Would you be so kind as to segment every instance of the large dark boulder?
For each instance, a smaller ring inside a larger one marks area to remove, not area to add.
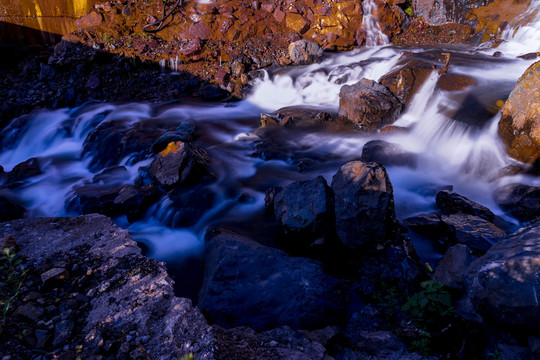
[[[345,85],[341,88],[340,93],[339,116],[355,124],[358,128],[368,131],[372,131],[380,128],[395,121],[400,113],[403,105],[400,102],[391,92],[388,88],[372,80],[363,79],[352,85]]]
[[[540,187],[526,185],[513,183],[499,188],[494,191],[493,195],[496,202],[504,211],[521,221],[528,221],[536,219],[540,214]]]
[[[365,247],[373,249],[386,244],[391,240],[395,239],[397,227],[394,208],[393,188],[384,166],[374,163],[366,163],[359,161],[352,161],[342,166],[334,176],[331,184],[335,197],[336,234],[346,247],[353,249]]]
[[[158,185],[166,188],[170,188],[176,185],[189,185],[195,183],[209,173],[210,160],[206,151],[183,142],[182,141],[169,143],[166,149],[157,154],[150,166],[152,177]]]
[[[274,212],[275,216],[281,223],[286,233],[293,236],[303,238],[310,242],[319,238],[323,239],[328,236],[333,232],[333,222],[334,218],[333,213],[333,205],[332,192],[326,181],[321,175],[312,180],[293,182],[275,195],[274,200]]]
[[[361,160],[365,162],[376,162],[388,166],[406,166],[415,168],[417,164],[418,156],[411,152],[404,151],[399,145],[380,140],[372,140],[365,144],[362,150]]]
[[[536,222],[529,226],[519,230],[511,235],[499,240],[490,248],[486,254],[473,262],[467,271],[468,275],[466,280],[467,290],[477,311],[482,315],[501,323],[530,327],[536,330],[540,330],[540,313],[539,298],[540,282],[539,278],[540,270],[540,223]]]
[[[249,239],[225,230],[214,230],[206,239],[204,255],[204,281],[199,297],[199,306],[214,321],[219,325],[229,327],[244,325],[260,330],[286,325],[295,328],[312,328],[338,323],[344,315],[345,307],[345,287],[342,282],[326,274],[321,263],[311,259],[291,257],[279,250],[263,246]]]
[[[504,105],[501,109],[501,117],[498,127],[498,132],[506,147],[507,153],[516,159],[533,165],[540,158],[540,114],[537,110],[540,105],[540,101],[537,90],[540,86],[540,61],[530,66],[518,81],[514,89],[510,94]]]
[[[428,62],[420,60],[411,60],[401,67],[383,76],[379,81],[383,85],[389,89],[399,100],[402,104],[409,105],[412,98],[429,76],[434,69],[433,65]]]

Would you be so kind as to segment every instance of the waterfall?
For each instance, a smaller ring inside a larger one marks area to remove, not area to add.
[[[383,33],[375,17],[377,10],[377,6],[374,0],[364,0],[362,4],[364,14],[363,19],[362,28],[364,32],[366,40],[366,46],[370,47],[380,45],[384,45],[389,44],[389,40],[387,36]]]
[[[527,11],[522,14],[512,21],[508,27],[503,33],[500,38],[506,41],[498,47],[497,50],[501,51],[506,55],[512,55],[516,56],[536,52],[540,52],[540,0],[533,0]]]

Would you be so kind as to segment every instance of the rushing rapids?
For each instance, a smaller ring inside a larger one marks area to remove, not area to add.
[[[101,151],[85,152],[85,144],[91,131],[106,123],[125,128],[153,126],[165,130],[191,118],[197,125],[195,145],[208,151],[215,180],[204,188],[213,199],[197,220],[187,226],[178,220],[178,209],[166,194],[140,218],[131,224],[123,217],[116,218],[117,223],[129,229],[135,239],[145,244],[151,257],[171,261],[197,255],[202,247],[205,230],[212,224],[256,222],[264,213],[264,192],[268,187],[323,175],[328,182],[342,163],[359,158],[363,147],[369,140],[382,139],[418,155],[418,167],[387,166],[394,187],[397,216],[401,219],[434,209],[436,189],[451,185],[455,191],[488,207],[497,214],[504,215],[491,198],[494,189],[509,182],[537,184],[539,179],[522,175],[501,178],[496,175],[503,168],[516,162],[505,154],[496,131],[499,116],[494,104],[507,97],[521,74],[533,61],[514,57],[525,53],[539,51],[540,21],[537,14],[539,2],[533,2],[529,16],[536,16],[535,21],[504,33],[506,42],[498,48],[502,56],[492,57],[493,50],[478,50],[461,47],[442,49],[405,49],[385,43],[375,23],[368,25],[368,46],[348,53],[327,54],[320,64],[265,70],[255,82],[248,98],[238,103],[200,103],[184,101],[171,104],[116,104],[90,103],[78,108],[35,112],[25,117],[26,124],[3,139],[0,163],[7,172],[29,158],[39,158],[41,173],[9,191],[22,201],[32,217],[75,215],[68,205],[73,196],[74,187],[87,183],[109,165],[121,165],[127,170],[117,173],[111,172],[103,186],[133,185],[142,169],[150,164],[151,158],[140,158],[139,153],[128,153],[116,161],[95,158],[109,156]],[[414,58],[424,60],[440,68],[444,65],[440,52],[450,53],[450,74],[470,76],[476,84],[456,92],[440,90],[436,85],[441,75],[434,70],[394,125],[409,130],[374,134],[295,131],[293,135],[284,130],[267,140],[288,147],[277,156],[254,156],[259,139],[254,129],[258,128],[260,114],[291,106],[337,113],[340,87],[367,78],[376,81],[402,63],[403,55],[412,52]],[[419,245],[419,251],[427,259],[439,256]],[[298,172],[299,160],[309,164]],[[200,201],[197,194],[192,201]]]

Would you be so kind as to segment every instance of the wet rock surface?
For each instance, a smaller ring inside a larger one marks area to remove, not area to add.
[[[339,116],[348,120],[357,126],[360,130],[371,131],[376,130],[386,125],[394,122],[401,111],[402,105],[398,99],[384,86],[368,79],[364,79],[353,85],[346,85],[341,88],[340,93]]]
[[[365,247],[372,248],[383,246],[395,238],[396,228],[396,222],[394,208],[393,190],[392,185],[384,167],[375,163],[364,163],[360,161],[354,161],[346,164],[341,167],[333,178],[331,186],[334,192],[335,202],[336,233],[344,245],[352,249]]]
[[[8,318],[4,331],[0,335],[0,354],[17,354],[23,358],[33,358],[38,355],[67,357],[76,354],[85,357],[114,355],[123,359],[135,355],[166,359],[191,353],[201,358],[214,358],[213,349],[215,338],[204,318],[188,299],[175,298],[172,283],[163,264],[143,257],[135,242],[130,239],[126,231],[117,227],[106,217],[97,214],[68,218],[41,218],[20,220],[0,224],[3,234],[13,236],[18,245],[18,254],[24,261],[27,273],[21,278],[24,285],[14,305],[15,311]],[[18,328],[24,329],[25,336],[19,340],[12,331]],[[165,335],[156,338],[155,333]]]
[[[528,68],[526,72],[522,75],[512,92],[501,109],[501,119],[499,122],[498,132],[504,143],[509,154],[513,157],[523,162],[534,165],[540,156],[540,143],[539,114],[537,110],[539,105],[538,100],[538,89],[540,86],[540,62],[536,62]]]
[[[535,223],[512,234],[496,242],[485,255],[475,260],[467,270],[467,290],[476,308],[479,313],[501,323],[525,326],[538,330],[540,322],[537,291],[538,285],[538,274],[540,270],[539,256],[540,248],[537,240],[539,232],[538,223]]]
[[[199,298],[199,306],[219,325],[231,326],[246,325],[259,330],[287,325],[297,329],[335,324],[341,321],[344,315],[346,294],[346,288],[344,283],[326,274],[321,263],[310,259],[291,257],[279,250],[265,247],[249,239],[233,233],[221,230],[215,230],[206,240],[204,260],[205,264],[205,278]]]

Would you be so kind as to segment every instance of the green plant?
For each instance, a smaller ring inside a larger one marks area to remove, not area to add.
[[[15,253],[12,248],[3,248],[0,253],[0,278],[5,279],[0,287],[0,304],[3,318],[5,319],[12,303],[17,299],[27,271],[21,264],[23,259]]]
[[[496,348],[493,352],[489,352],[487,355],[490,360],[501,360],[502,358],[503,353],[501,350],[497,349]]]
[[[193,354],[191,353],[189,353],[187,354],[178,360],[194,360],[195,358]]]
[[[404,10],[407,15],[411,17],[414,16],[414,12],[412,6],[407,7],[405,10]]]
[[[431,280],[421,282],[421,290],[408,298],[406,303],[402,306],[402,310],[407,312],[419,328],[430,331],[447,323],[453,313],[452,300],[450,292],[446,289],[442,283]]]

